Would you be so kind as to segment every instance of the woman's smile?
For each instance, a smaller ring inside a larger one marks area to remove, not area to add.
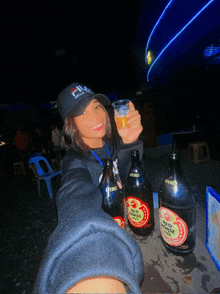
[[[103,122],[102,124],[101,122],[100,124],[95,126],[90,129],[94,130],[101,130],[104,126]]]

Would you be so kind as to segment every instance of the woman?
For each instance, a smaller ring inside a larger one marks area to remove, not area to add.
[[[139,284],[143,276],[143,261],[141,252],[137,243],[107,214],[101,209],[102,195],[98,188],[102,175],[102,160],[107,157],[111,157],[114,162],[115,176],[118,182],[124,182],[128,173],[130,161],[130,150],[138,149],[142,157],[143,151],[143,144],[138,140],[142,127],[139,113],[135,110],[134,105],[130,101],[130,111],[127,117],[130,128],[117,130],[122,141],[116,142],[111,138],[111,126],[108,114],[104,107],[110,105],[108,98],[101,94],[95,94],[91,89],[74,82],[60,93],[57,104],[61,116],[64,121],[63,132],[63,143],[67,151],[62,163],[62,173],[61,186],[57,194],[56,199],[58,214],[58,226],[50,237],[35,287],[34,293],[127,293],[140,293]]]

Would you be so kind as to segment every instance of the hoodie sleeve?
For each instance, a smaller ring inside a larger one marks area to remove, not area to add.
[[[70,164],[68,169],[63,173],[62,177],[61,188],[57,194],[58,226],[52,234],[49,239],[35,285],[33,293],[65,293],[69,288],[85,278],[100,276],[107,276],[115,278],[123,282],[131,293],[140,294],[139,285],[143,277],[143,259],[139,245],[107,214],[101,209],[102,196],[98,188],[93,184],[91,176],[89,172],[85,167],[85,163],[77,161],[76,164]]]

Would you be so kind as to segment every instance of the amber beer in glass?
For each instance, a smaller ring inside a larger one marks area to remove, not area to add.
[[[124,128],[129,127],[129,124],[127,122],[127,116],[126,118],[127,112],[128,114],[130,110],[129,105],[130,100],[124,99],[126,100],[120,100],[113,103],[112,105],[114,108],[114,110],[116,122],[118,129],[120,129]]]
[[[130,125],[128,125],[126,116],[122,116],[120,117],[116,117],[116,123],[118,127],[118,129],[120,129],[128,127]]]

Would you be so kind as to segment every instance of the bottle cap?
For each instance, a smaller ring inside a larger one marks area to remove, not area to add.
[[[103,164],[108,166],[112,165],[112,159],[108,158],[104,159],[103,160]]]

